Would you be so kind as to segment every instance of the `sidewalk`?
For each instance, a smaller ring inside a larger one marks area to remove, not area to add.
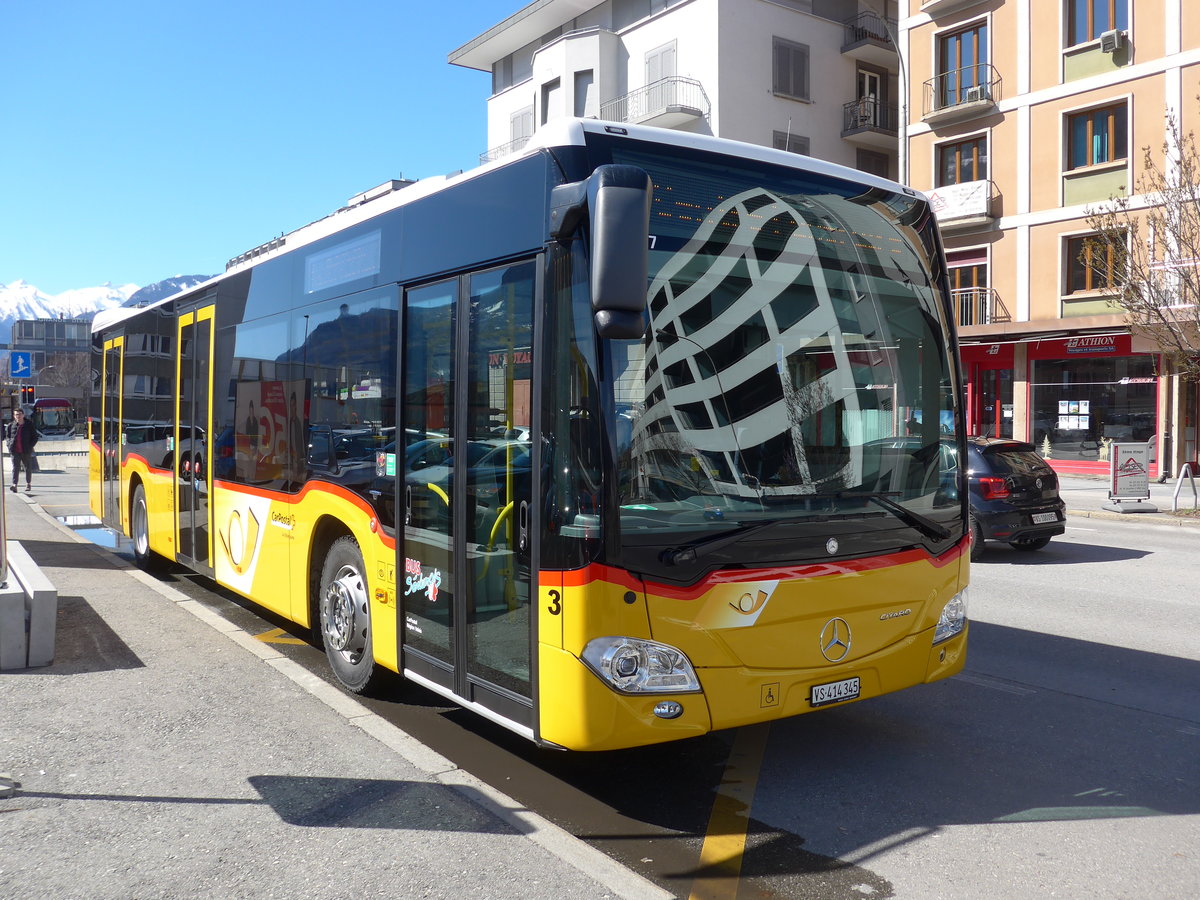
[[[1172,503],[1177,481],[1173,478],[1162,484],[1151,481],[1149,499],[1139,506],[1156,506],[1157,512],[1138,511],[1139,503],[1126,501],[1120,505],[1135,511],[1123,512],[1104,509],[1109,502],[1109,478],[1068,475],[1059,473],[1060,494],[1066,505],[1068,520],[1074,517],[1092,517],[1188,527],[1200,526],[1200,518],[1172,515]],[[1178,494],[1178,507],[1181,512],[1193,510],[1195,502],[1189,480],[1184,478]],[[1196,490],[1200,493],[1200,477],[1196,477]]]
[[[0,673],[0,865],[0,898],[240,897],[321,898],[384,896],[435,898],[656,898],[670,895],[475,778],[251,636],[70,531],[53,516],[79,513],[81,473],[70,470],[38,474],[32,499],[6,492],[8,539],[20,541],[60,593],[54,665]]]

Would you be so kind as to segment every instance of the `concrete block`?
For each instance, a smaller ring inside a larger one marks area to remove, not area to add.
[[[0,670],[19,669],[25,668],[27,664],[27,641],[26,618],[23,588],[17,583],[10,570],[9,580],[0,590]]]
[[[14,541],[7,541],[7,547],[10,575],[10,580],[15,580],[21,587],[24,599],[24,618],[27,625],[27,666],[33,667],[50,665],[54,660],[57,610],[57,590],[19,543]]]

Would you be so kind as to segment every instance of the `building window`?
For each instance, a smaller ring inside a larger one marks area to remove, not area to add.
[[[526,140],[533,134],[533,109],[531,105],[513,113],[510,118],[510,133],[513,143]]]
[[[496,61],[493,65],[492,93],[496,94],[512,85],[512,56],[510,55]]]
[[[541,92],[541,111],[540,124],[544,125],[549,121],[562,115],[561,105],[561,84],[560,79],[556,78],[542,85]]]
[[[1108,291],[1113,288],[1121,256],[1118,246],[1111,242],[1101,240],[1097,234],[1090,234],[1066,238],[1066,295],[1078,293]]]
[[[647,85],[652,85],[666,78],[670,78],[676,74],[676,42],[673,41],[647,52],[645,59],[645,77]]]
[[[974,250],[947,254],[948,273],[951,289],[951,296],[955,306],[956,322],[959,326],[989,324],[1000,319],[993,308],[992,295],[989,289],[989,271],[986,256],[983,251]]]
[[[810,141],[808,137],[780,131],[773,131],[772,140],[772,148],[806,155],[810,155]]]
[[[1068,135],[1068,171],[1090,166],[1121,161],[1127,158],[1127,105],[1123,102],[1118,104],[1069,115],[1067,131]]]
[[[809,100],[809,47],[776,37],[773,40],[773,91],[776,95],[803,100]]]
[[[855,169],[884,178],[890,178],[890,159],[888,154],[859,148],[856,151],[856,158]]]
[[[969,140],[941,145],[937,146],[937,156],[936,187],[978,181],[987,180],[988,174],[987,141],[984,135]]]
[[[593,69],[592,70],[578,71],[574,74],[574,96],[573,107],[575,117],[595,116],[597,109]]]
[[[976,100],[990,99],[991,68],[988,62],[987,22],[979,22],[962,30],[940,36],[937,43],[938,79],[938,107],[942,108]]]
[[[1067,0],[1068,34],[1069,47],[1098,39],[1104,32],[1112,30],[1127,30],[1128,26],[1127,0]]]
[[[1156,412],[1157,379],[1152,355],[1126,355],[1128,337],[1107,339],[1120,344],[1110,356],[1084,355],[1068,350],[1070,358],[1032,360],[1029,404],[1032,438],[1039,450],[1049,439],[1053,460],[1103,462],[1107,441],[1149,441],[1159,430]]]

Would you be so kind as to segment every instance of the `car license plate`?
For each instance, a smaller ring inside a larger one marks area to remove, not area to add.
[[[860,693],[860,678],[855,677],[839,681],[813,686],[810,703],[815,707],[858,698]]]
[[[1041,524],[1055,522],[1059,520],[1056,512],[1049,512],[1045,513],[1032,514],[1032,522],[1035,524]]]

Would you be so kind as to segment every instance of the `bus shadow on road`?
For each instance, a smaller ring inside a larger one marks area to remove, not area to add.
[[[1196,749],[1200,725],[1193,698],[1200,695],[1200,661],[982,623],[973,623],[968,670],[944,682],[774,724],[751,816],[760,828],[801,837],[806,850],[861,866],[874,857],[952,826],[1151,818],[1200,815],[1200,766]],[[750,851],[744,871],[766,870],[780,862],[776,857],[755,861]]]

